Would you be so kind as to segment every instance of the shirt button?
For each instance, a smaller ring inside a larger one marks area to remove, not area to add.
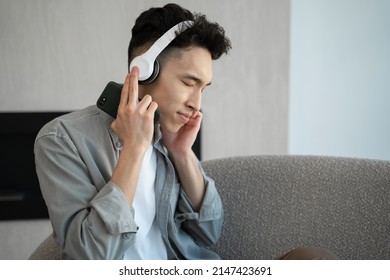
[[[131,235],[131,233],[122,233],[122,238],[125,239],[130,239]]]

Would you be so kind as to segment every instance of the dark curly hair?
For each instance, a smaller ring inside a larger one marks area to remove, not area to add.
[[[160,8],[151,8],[139,15],[132,30],[132,36],[128,50],[128,67],[131,61],[136,55],[137,51],[141,48],[146,46],[149,47],[169,29],[180,22],[189,20],[194,21],[194,24],[175,38],[164,50],[158,57],[165,56],[176,49],[181,49],[193,46],[203,47],[209,51],[213,60],[219,59],[222,54],[227,54],[231,47],[231,42],[225,35],[225,31],[219,24],[210,22],[206,18],[204,14],[194,14],[176,4],[168,4]]]

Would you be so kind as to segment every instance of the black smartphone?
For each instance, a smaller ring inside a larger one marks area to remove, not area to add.
[[[123,84],[116,83],[112,81],[110,81],[106,86],[99,98],[98,97],[97,103],[97,107],[99,108],[110,115],[114,118],[118,117],[117,116],[118,106],[119,106],[121,93],[123,86]],[[159,119],[160,115],[158,111],[156,109],[154,117],[154,122],[156,123]]]

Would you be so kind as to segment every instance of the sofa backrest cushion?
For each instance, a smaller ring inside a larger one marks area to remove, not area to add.
[[[225,259],[273,259],[297,247],[324,247],[334,252],[342,259],[390,259],[390,161],[314,156],[247,156],[213,160],[203,162],[203,167],[208,175],[215,180],[223,201],[225,212],[224,226],[221,238],[214,249]]]

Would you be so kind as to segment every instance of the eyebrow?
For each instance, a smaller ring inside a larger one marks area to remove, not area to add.
[[[184,74],[183,77],[184,79],[188,79],[192,80],[198,84],[203,84],[206,83],[201,80],[201,79],[194,75],[190,74]],[[206,86],[207,86],[211,85],[211,81],[205,85]]]

